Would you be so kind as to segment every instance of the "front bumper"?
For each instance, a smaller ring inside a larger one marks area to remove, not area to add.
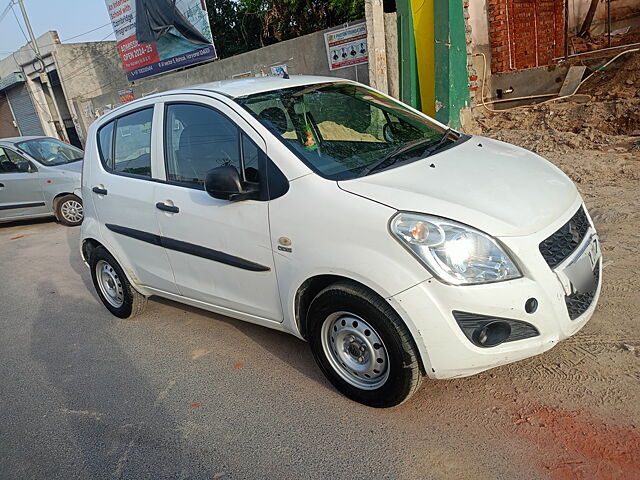
[[[581,245],[559,265],[552,270],[539,252],[538,245],[567,221],[579,206],[574,209],[547,229],[527,237],[507,237],[499,239],[518,261],[523,277],[515,280],[484,285],[466,286],[453,286],[444,284],[433,278],[419,284],[388,299],[412,329],[428,376],[432,378],[449,378],[466,376],[542,353],[551,348],[560,341],[576,333],[586,324],[593,314],[600,294],[602,282],[602,259],[597,263],[598,281],[593,299],[584,312],[572,320],[569,314],[565,297],[571,293],[571,284],[567,285],[565,269],[583,255],[588,242],[596,233],[590,220],[590,228]],[[537,336],[503,343],[497,346],[488,348],[477,346],[467,338],[453,316],[453,310],[481,315],[523,321],[532,325],[540,332]],[[539,303],[534,313],[525,312],[525,304],[529,298],[535,298]]]

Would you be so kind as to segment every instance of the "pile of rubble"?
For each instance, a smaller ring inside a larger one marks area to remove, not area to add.
[[[615,152],[633,152],[640,148],[640,51],[620,58],[607,67],[605,71],[597,72],[580,88],[579,95],[568,99],[515,108],[498,113],[484,112],[484,118],[477,120],[484,134],[509,142],[540,153],[555,152],[561,153],[576,150],[593,150]]]
[[[631,27],[627,27],[612,31],[611,40],[610,44],[606,33],[599,35],[582,38],[578,37],[570,38],[570,53],[582,53],[589,52],[605,48],[634,44],[640,42],[640,31]]]

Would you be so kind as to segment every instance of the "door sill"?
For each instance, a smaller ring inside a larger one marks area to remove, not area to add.
[[[50,213],[45,213],[25,215],[9,217],[7,217],[0,219],[0,223],[5,223],[26,220],[37,219],[49,217],[55,217],[54,212],[48,212]]]
[[[141,289],[152,294],[171,300],[215,313],[244,321],[255,324],[282,331],[290,332],[283,327],[283,320],[277,321],[227,308],[205,302],[147,286],[141,286]]]

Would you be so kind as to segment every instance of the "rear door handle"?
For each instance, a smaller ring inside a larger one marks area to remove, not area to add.
[[[96,186],[92,188],[92,191],[97,194],[102,195],[107,195],[108,192],[107,191],[105,188],[101,188]]]
[[[172,205],[168,205],[162,202],[158,202],[157,204],[156,202],[156,208],[163,211],[174,213],[179,213],[179,207]]]
[[[0,188],[4,188],[5,185],[2,183],[0,183]]]

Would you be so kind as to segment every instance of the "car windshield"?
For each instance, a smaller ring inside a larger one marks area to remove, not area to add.
[[[344,83],[323,83],[260,93],[234,99],[267,127],[307,165],[322,176],[334,180],[344,180],[367,175],[376,171],[419,159],[452,143],[460,135],[444,128],[388,97],[362,86]]]
[[[17,144],[18,148],[29,155],[36,160],[46,166],[52,166],[61,165],[77,161],[82,160],[84,155],[83,151],[77,148],[56,139],[50,138],[41,138],[25,141]]]

